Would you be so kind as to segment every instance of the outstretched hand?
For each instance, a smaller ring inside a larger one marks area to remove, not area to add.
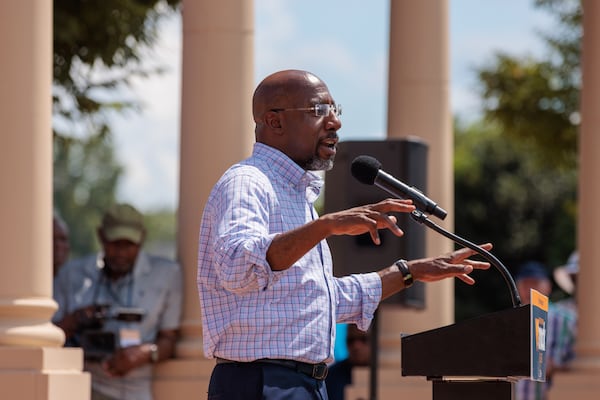
[[[410,261],[409,268],[415,280],[426,282],[432,282],[451,277],[455,277],[472,286],[476,281],[469,275],[474,269],[486,270],[491,266],[488,262],[478,261],[467,259],[478,252],[467,248],[461,248],[461,249],[436,257]],[[492,243],[487,243],[479,246],[483,249],[489,251],[492,247]]]
[[[320,218],[331,223],[331,235],[358,235],[369,232],[374,243],[380,245],[379,229],[387,229],[397,236],[401,236],[405,233],[397,226],[397,220],[395,216],[387,214],[393,212],[409,213],[416,209],[411,200],[397,199],[387,199],[375,204],[370,204],[324,215]]]
[[[490,264],[486,262],[470,260],[468,258],[478,252],[467,248],[463,248],[458,250],[436,257],[413,260],[407,262],[411,275],[415,281],[432,282],[455,277],[470,285],[474,284],[475,280],[468,275],[475,269],[485,270],[489,268]],[[402,275],[397,266],[393,265],[377,272],[382,279],[382,300],[396,293],[404,288],[404,280]],[[483,249],[489,251],[492,247],[492,243],[487,243],[479,246]]]
[[[398,227],[396,217],[387,213],[410,213],[416,209],[411,200],[387,199],[375,204],[370,204],[324,215],[312,221],[297,228],[275,236],[268,248],[266,258],[272,270],[279,271],[289,268],[322,240],[334,235],[358,235],[369,232],[374,243],[379,245],[381,241],[379,235],[379,229],[387,229],[397,236],[401,236],[405,233]]]

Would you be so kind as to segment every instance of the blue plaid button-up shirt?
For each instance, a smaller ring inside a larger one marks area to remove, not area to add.
[[[381,297],[381,281],[377,273],[361,274],[340,278],[333,277],[331,253],[325,240],[308,252],[290,268],[284,271],[272,271],[266,260],[266,253],[274,236],[301,226],[317,217],[313,204],[319,194],[323,181],[318,175],[304,170],[283,153],[264,144],[256,143],[251,157],[231,167],[219,180],[212,190],[203,213],[200,231],[197,281],[202,312],[204,351],[206,356],[241,361],[251,361],[262,358],[290,359],[312,363],[332,361],[336,322],[356,323],[366,330]]]

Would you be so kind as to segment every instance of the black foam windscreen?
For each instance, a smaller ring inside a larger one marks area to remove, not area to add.
[[[350,171],[353,177],[357,179],[361,183],[369,185],[373,185],[376,179],[378,173],[382,166],[380,162],[375,158],[371,156],[365,155],[361,155],[352,160]]]

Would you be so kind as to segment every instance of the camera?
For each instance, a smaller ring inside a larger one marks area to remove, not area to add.
[[[127,324],[136,323],[140,323],[143,319],[145,313],[144,309],[128,307],[119,307],[113,308],[109,305],[94,305],[92,316],[80,320],[80,345],[84,352],[84,358],[88,361],[99,361],[112,354],[118,347],[118,334],[111,330],[105,329],[105,324],[110,320],[123,322]],[[113,326],[118,326],[118,324],[113,324]]]

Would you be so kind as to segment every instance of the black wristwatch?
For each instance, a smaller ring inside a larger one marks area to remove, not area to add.
[[[408,288],[413,285],[414,281],[412,273],[410,271],[406,260],[402,259],[398,259],[395,263],[399,270],[402,275],[405,289],[406,288]]]

